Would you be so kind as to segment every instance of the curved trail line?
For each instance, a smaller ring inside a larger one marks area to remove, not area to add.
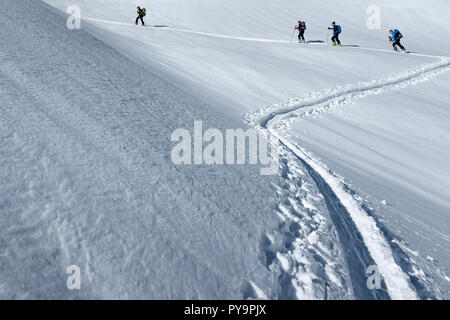
[[[316,108],[323,105],[342,104],[349,101],[363,98],[370,95],[376,95],[384,92],[395,91],[426,81],[439,74],[450,70],[450,59],[445,58],[441,58],[440,61],[419,66],[416,69],[404,72],[394,77],[388,77],[366,82],[359,83],[313,93],[303,98],[291,98],[288,102],[277,104],[264,108],[257,113],[246,115],[247,120],[260,126],[266,128],[269,122],[273,120],[274,118],[291,114],[306,108]]]
[[[395,91],[426,81],[443,72],[450,70],[450,60],[442,58],[439,62],[423,65],[411,71],[406,72],[396,77],[387,78],[358,84],[323,92],[313,94],[303,99],[292,99],[288,103],[279,104],[266,108],[257,113],[246,115],[246,120],[256,126],[266,131],[277,139],[286,148],[296,155],[300,161],[305,163],[312,176],[317,176],[327,184],[338,200],[345,208],[361,235],[365,245],[384,278],[389,295],[393,299],[418,299],[417,293],[413,290],[408,276],[395,261],[392,250],[382,231],[378,227],[374,218],[361,208],[359,203],[348,191],[344,181],[331,172],[326,166],[309,154],[302,148],[296,145],[278,131],[281,126],[283,130],[283,125],[276,127],[292,114],[309,107],[314,108],[319,106],[335,104],[339,105],[356,99],[360,99],[369,95],[373,95],[391,91]],[[326,192],[323,187],[318,186],[320,190]]]

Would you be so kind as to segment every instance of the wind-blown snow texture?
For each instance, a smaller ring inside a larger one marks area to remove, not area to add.
[[[242,298],[242,292],[251,280],[268,290],[275,278],[259,260],[259,241],[263,233],[275,225],[275,218],[272,212],[276,199],[267,181],[261,179],[256,168],[225,166],[217,168],[199,167],[176,167],[170,162],[171,132],[177,128],[193,124],[193,119],[204,119],[205,124],[216,127],[240,125],[212,112],[199,100],[129,60],[83,31],[72,32],[66,29],[64,19],[34,1],[23,3],[9,1],[8,10],[1,13],[3,28],[1,41],[8,44],[1,57],[1,195],[1,298]],[[80,265],[83,273],[82,290],[77,293],[67,291],[65,269],[72,264]],[[22,18],[20,8],[25,4],[33,14]]]
[[[387,299],[448,298],[450,257],[448,248],[450,224],[448,160],[450,147],[448,92],[449,72],[448,45],[438,46],[449,6],[445,1],[376,1],[382,11],[382,30],[366,29],[367,9],[374,1],[282,1],[230,0],[225,2],[169,0],[140,1],[148,9],[147,28],[133,26],[136,5],[125,0],[45,0],[61,12],[42,2],[5,0],[7,9],[0,13],[1,36],[0,67],[0,177],[0,191],[0,298],[126,298]],[[202,120],[205,128],[247,128],[248,124],[281,141],[279,175],[261,178],[257,166],[174,166],[170,160],[171,134],[177,128],[191,129],[195,120]],[[390,51],[386,31],[395,26],[405,34],[404,44],[416,54],[399,55]],[[334,19],[343,26],[343,49],[325,46],[328,24]],[[67,30],[64,10],[75,3],[82,7],[82,30]],[[74,263],[82,269],[82,290],[70,292],[66,287],[66,268]],[[307,20],[307,47],[289,43],[293,25],[300,18]],[[374,291],[367,286],[366,269],[375,264],[383,276],[382,288]],[[417,28],[416,15],[431,16]]]

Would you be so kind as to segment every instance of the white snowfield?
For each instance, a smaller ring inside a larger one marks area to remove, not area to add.
[[[159,0],[135,2],[124,0],[67,0],[24,1],[4,0],[6,10],[0,12],[0,71],[0,298],[200,299],[448,299],[450,290],[450,125],[450,45],[444,42],[450,2],[444,0],[424,1],[398,0],[357,1],[235,0]],[[280,141],[280,173],[262,178],[256,165],[177,166],[171,162],[171,132],[180,128],[191,130],[199,119],[205,128],[231,129],[252,127]],[[389,29],[400,28],[408,54],[394,53],[387,39]],[[68,30],[66,9],[74,4],[81,8],[81,30]],[[81,290],[68,290],[66,269],[75,264],[81,269]],[[327,46],[331,20],[342,26],[342,48]],[[293,29],[297,19],[305,19],[307,44],[297,44]],[[366,24],[374,4],[380,11],[380,29],[369,29]],[[137,4],[147,8],[146,27],[134,25]],[[374,275],[381,287],[371,286]]]

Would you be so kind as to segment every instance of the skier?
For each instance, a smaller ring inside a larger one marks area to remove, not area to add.
[[[333,30],[333,36],[331,39],[333,43],[333,46],[339,45],[337,46],[342,46],[340,40],[339,41],[339,36],[342,31],[342,29],[340,25],[336,25],[335,21],[334,23],[333,21],[331,25],[332,27],[333,28],[328,27],[329,30]]]
[[[403,36],[400,32],[400,31],[396,29],[394,30],[390,30],[389,33],[390,33],[389,40],[392,44],[394,49],[394,51],[398,51],[397,46],[399,46],[404,53],[406,50],[402,44],[401,45],[400,40]]]
[[[137,6],[137,13],[138,15],[136,19],[135,24],[138,25],[139,19],[141,22],[143,27],[145,24],[143,19],[146,15],[146,8],[142,8],[142,10],[140,6]]]
[[[299,31],[298,40],[299,38],[299,43],[306,43],[304,36],[304,34],[306,29],[306,25],[304,21],[299,20],[297,25],[294,29]]]

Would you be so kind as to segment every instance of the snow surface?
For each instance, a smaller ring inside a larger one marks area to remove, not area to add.
[[[449,45],[442,42],[450,4],[446,1],[356,1],[235,0],[221,1],[143,0],[138,3],[122,0],[45,0],[60,12],[42,2],[5,0],[8,11],[0,13],[1,41],[8,44],[0,53],[1,127],[1,209],[0,264],[0,298],[135,298],[404,299],[449,298],[450,239],[449,114]],[[174,166],[170,161],[170,134],[177,128],[192,128],[195,119],[215,128],[246,128],[249,124],[266,134],[276,136],[282,144],[279,176],[260,178],[258,168],[250,166]],[[396,27],[405,35],[404,44],[413,54],[393,54],[387,41],[387,30]],[[66,289],[66,268],[73,263],[81,266],[83,274],[82,290],[73,292]],[[342,41],[348,47],[336,48],[326,46],[327,28],[334,19],[343,27]],[[81,7],[82,29],[71,31],[65,28],[66,7],[75,3]],[[306,19],[308,46],[291,43],[292,27],[299,18]],[[374,4],[381,6],[381,30],[366,29],[367,7]],[[384,279],[380,291],[367,288],[366,269],[376,264]],[[148,8],[147,27],[133,26],[136,4]],[[18,16],[22,5],[31,7],[29,16]]]

